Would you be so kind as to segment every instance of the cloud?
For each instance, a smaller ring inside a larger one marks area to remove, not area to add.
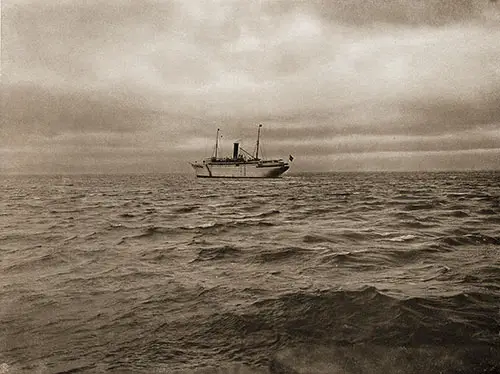
[[[352,154],[337,154],[325,156],[315,156],[302,160],[293,161],[300,170],[304,170],[320,172],[325,170],[346,171],[375,171],[379,170],[392,171],[412,171],[477,170],[498,170],[498,160],[500,157],[500,151],[498,149],[454,151],[453,152],[443,151],[393,152],[368,152]],[[328,167],[320,167],[323,165],[328,165]]]
[[[367,0],[363,1],[357,0],[346,0],[339,2],[329,0],[312,1],[314,10],[328,21],[359,25],[364,25],[378,23],[385,23],[407,25],[419,25],[440,26],[451,23],[465,21],[482,17],[487,8],[487,1],[475,0],[431,0],[423,1],[401,0]]]
[[[65,133],[109,132],[126,133],[153,130],[159,127],[165,118],[169,119],[170,130],[174,130],[175,126],[181,126],[190,121],[190,117],[183,113],[177,113],[174,107],[171,112],[155,109],[144,96],[131,93],[121,96],[107,95],[103,92],[67,91],[27,85],[8,87],[2,91],[2,129],[8,133],[11,138],[22,140],[24,135],[35,134],[39,136],[55,136]]]
[[[295,147],[300,159],[347,153],[392,152],[428,152],[442,146],[450,153],[494,148],[498,138],[488,136],[500,128],[500,5],[489,1],[441,0],[412,1],[408,0],[363,1],[255,2],[226,1],[214,2],[146,1],[139,4],[128,0],[104,1],[7,1],[2,10],[2,134],[0,146],[20,171],[41,153],[45,158],[44,168],[53,170],[48,154],[66,155],[67,169],[79,159],[73,155],[84,153],[97,160],[117,159],[117,163],[136,165],[139,159],[150,165],[151,159],[133,156],[148,149],[167,155],[172,149],[184,158],[201,157],[203,153],[190,145],[208,146],[217,127],[221,127],[228,138],[254,139],[254,123],[264,123],[266,139],[271,144],[287,140],[268,149],[287,154],[286,146]],[[98,166],[98,161],[88,163],[89,168]]]

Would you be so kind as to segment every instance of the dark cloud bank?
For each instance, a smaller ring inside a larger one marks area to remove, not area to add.
[[[210,154],[216,128],[222,128],[226,150],[235,138],[252,147],[257,123],[264,123],[264,151],[270,156],[296,155],[295,170],[401,170],[500,169],[500,6],[497,2],[475,0],[293,1],[271,1],[249,2],[230,0],[214,2],[146,1],[4,1],[2,11],[2,106],[0,146],[0,173],[36,173],[149,172],[190,171],[187,162]]]

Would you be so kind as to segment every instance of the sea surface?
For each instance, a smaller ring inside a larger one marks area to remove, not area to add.
[[[189,175],[0,176],[0,373],[385,373],[500,373],[500,172],[364,173],[290,174],[276,180],[198,180]]]

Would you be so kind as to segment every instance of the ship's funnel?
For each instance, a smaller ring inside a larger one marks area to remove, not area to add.
[[[233,150],[233,159],[237,159],[238,157],[239,147],[239,143],[234,143]]]

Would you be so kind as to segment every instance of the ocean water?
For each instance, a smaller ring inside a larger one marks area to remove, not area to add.
[[[189,175],[0,176],[0,373],[437,373],[500,373],[500,172],[465,172],[461,173],[361,173],[291,174],[277,180],[198,180]]]

